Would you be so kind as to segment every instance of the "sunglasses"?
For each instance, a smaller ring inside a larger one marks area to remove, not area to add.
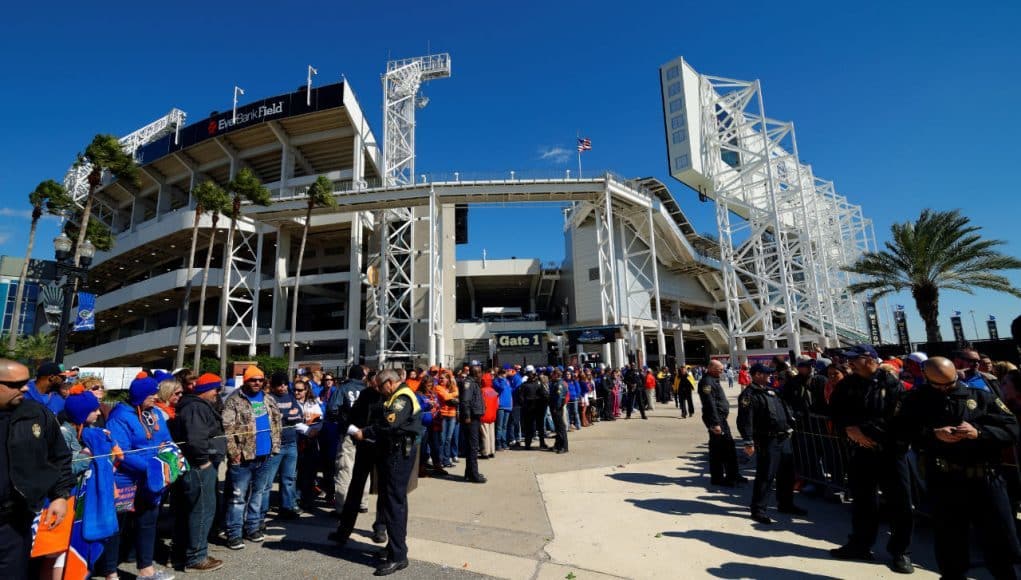
[[[262,378],[252,378],[247,380],[249,381],[247,382],[260,383],[264,383],[266,379]]]
[[[299,393],[306,392],[306,389],[302,388],[298,389],[294,389],[295,394],[296,393]]]
[[[183,391],[176,391],[172,393],[172,396],[183,396]]]
[[[0,384],[13,389],[20,389],[24,387],[28,383],[30,379],[27,379],[19,381],[0,381]]]
[[[105,386],[103,385],[95,385],[88,390],[93,391],[105,390]]]
[[[981,363],[981,359],[963,359],[969,364],[979,364]]]

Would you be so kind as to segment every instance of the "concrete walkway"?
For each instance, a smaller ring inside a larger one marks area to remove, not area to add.
[[[749,485],[734,489],[709,487],[705,466],[705,430],[698,418],[681,419],[673,406],[656,410],[646,422],[638,418],[601,423],[569,434],[570,452],[563,456],[540,450],[500,452],[494,460],[480,461],[480,469],[490,480],[485,486],[462,482],[463,460],[447,478],[422,480],[410,499],[409,543],[412,565],[394,578],[469,578],[492,577],[516,579],[689,578],[900,578],[885,566],[884,537],[877,544],[877,563],[838,562],[826,553],[845,539],[849,528],[849,507],[798,495],[797,502],[811,512],[806,518],[791,518],[778,513],[774,526],[755,525],[748,517]],[[363,578],[372,574],[368,535],[373,513],[360,516],[358,541],[341,550],[329,544],[325,536],[337,523],[324,509],[293,522],[270,522],[269,538],[263,546],[251,544],[241,553],[215,547],[213,555],[228,561],[226,568],[205,578],[271,577],[300,577]],[[920,528],[913,547],[917,570],[913,578],[936,578],[928,529]]]

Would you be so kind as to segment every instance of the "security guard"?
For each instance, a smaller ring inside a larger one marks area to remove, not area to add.
[[[698,385],[698,389],[702,411],[702,419],[709,432],[709,466],[712,485],[732,486],[739,482],[748,481],[739,474],[735,447],[728,422],[729,404],[719,380],[724,368],[721,362],[712,360]],[[683,376],[680,381],[687,382],[687,376]]]
[[[555,433],[555,443],[553,447],[554,452],[559,454],[568,452],[568,434],[565,418],[565,407],[569,393],[568,387],[559,370],[553,370],[551,375],[549,388],[550,392],[548,405],[554,425]]]
[[[378,454],[377,464],[380,477],[379,493],[381,497],[380,503],[389,539],[386,551],[389,557],[375,570],[376,577],[389,575],[408,567],[406,536],[408,515],[407,488],[418,452],[417,447],[422,430],[421,411],[417,397],[409,387],[401,382],[400,375],[395,371],[386,368],[376,376],[380,392],[386,398],[382,415],[365,428],[354,432],[352,436],[356,441],[375,440]]]
[[[1018,578],[1012,565],[1021,551],[1003,477],[999,473],[1003,450],[1014,444],[1020,434],[1017,419],[993,392],[971,388],[959,378],[953,363],[944,357],[934,357],[925,362],[924,371],[927,383],[910,392],[897,412],[894,422],[897,433],[918,446],[926,467],[928,490],[931,495],[935,525],[934,549],[941,576],[948,579],[964,579],[969,567],[969,528],[972,523],[981,533],[986,565],[994,578]]]
[[[757,454],[756,471],[751,506],[751,518],[761,524],[770,524],[774,521],[766,515],[766,505],[770,487],[776,478],[778,511],[794,515],[806,515],[807,511],[795,505],[793,501],[794,480],[793,452],[790,438],[793,431],[794,423],[790,409],[769,385],[770,376],[774,369],[762,364],[754,364],[751,369],[752,383],[739,397],[738,428],[743,438],[746,455]]]
[[[845,433],[855,447],[849,465],[850,491],[854,500],[852,507],[852,530],[847,545],[829,551],[834,558],[868,560],[873,558],[871,549],[876,540],[879,526],[879,511],[877,489],[883,489],[884,513],[890,521],[891,534],[886,548],[891,557],[890,568],[895,572],[907,574],[914,572],[908,553],[913,530],[910,473],[906,457],[906,445],[892,435],[890,423],[905,391],[898,378],[879,368],[879,356],[871,345],[861,344],[840,353],[851,367],[853,373],[836,385],[831,401],[834,422],[839,430]]]

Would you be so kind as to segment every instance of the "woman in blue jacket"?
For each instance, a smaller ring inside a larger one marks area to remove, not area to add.
[[[110,413],[106,427],[125,455],[115,472],[115,484],[118,490],[136,486],[133,517],[137,573],[138,580],[170,580],[175,576],[155,569],[153,562],[157,523],[162,493],[148,492],[147,475],[150,459],[156,457],[162,445],[172,443],[169,429],[162,415],[154,408],[159,384],[152,378],[147,376],[143,378],[136,378],[130,385],[128,402],[118,404]],[[96,567],[99,574],[110,574],[117,570],[120,535],[112,538],[105,548]],[[122,519],[121,529],[125,529]]]
[[[567,404],[568,416],[568,425],[571,430],[577,430],[581,428],[581,423],[579,413],[579,402],[582,394],[578,380],[575,377],[573,371],[569,370],[565,372],[565,380],[568,386],[569,400]]]
[[[506,376],[506,370],[498,368],[495,372],[496,376],[493,380],[493,387],[499,395],[499,400],[497,421],[496,428],[496,446],[498,450],[505,450],[509,449],[508,430],[509,421],[513,411],[513,390]]]

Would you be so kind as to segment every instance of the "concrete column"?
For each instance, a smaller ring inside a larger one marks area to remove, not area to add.
[[[271,327],[270,355],[279,357],[285,355],[285,351],[282,336],[290,336],[285,332],[288,311],[287,306],[289,291],[283,284],[288,276],[289,263],[291,244],[291,235],[281,226],[277,234],[277,242],[275,263],[274,286]]]
[[[682,365],[686,364],[686,357],[683,339],[683,322],[681,316],[681,305],[679,301],[674,301],[672,305],[674,317],[678,320],[678,327],[674,332],[675,357],[678,365]]]
[[[361,134],[356,131],[353,137],[352,175],[352,180],[353,188],[358,189],[360,182],[364,181],[365,157],[364,144]]]
[[[351,224],[349,282],[347,325],[347,362],[348,366],[356,364],[361,356],[360,347],[361,331],[361,308],[363,299],[361,275],[362,263],[363,229],[362,216],[361,212],[353,212]]]

